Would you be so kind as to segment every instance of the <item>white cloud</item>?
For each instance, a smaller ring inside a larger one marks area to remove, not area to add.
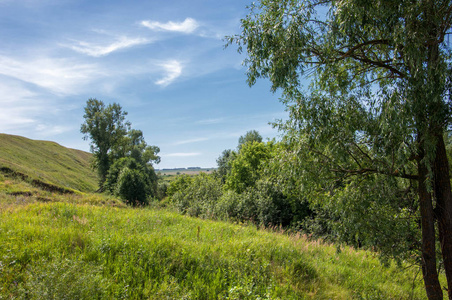
[[[66,103],[60,103],[48,95],[42,95],[29,89],[25,83],[13,79],[3,78],[0,82],[0,107],[3,107],[0,111],[0,131],[12,134],[17,134],[27,136],[33,135],[46,136],[50,136],[63,133],[73,129],[72,127],[56,124],[58,116],[70,109]]]
[[[212,118],[210,119],[200,120],[196,122],[198,124],[209,125],[221,123],[225,121],[225,119],[223,118]]]
[[[148,28],[152,30],[157,30],[170,31],[186,33],[191,33],[195,31],[199,26],[198,22],[195,20],[191,18],[187,18],[182,22],[176,22],[170,21],[166,23],[163,23],[155,21],[143,21],[142,20],[141,25]]]
[[[41,123],[36,126],[36,131],[42,136],[51,136],[58,135],[63,133],[68,132],[74,129],[75,128],[71,126],[55,125],[50,125]]]
[[[164,87],[169,85],[171,83],[182,74],[182,66],[180,62],[176,60],[171,60],[164,63],[159,64],[159,66],[163,68],[163,70],[167,73],[164,77],[160,79],[155,82],[156,84]]]
[[[184,140],[173,143],[173,145],[180,145],[194,143],[199,142],[206,141],[209,139],[207,138],[196,138],[194,139]]]
[[[130,38],[122,36],[124,37],[119,37],[116,41],[110,44],[106,45],[94,45],[94,44],[82,41],[77,41],[77,45],[67,45],[67,47],[77,52],[89,55],[90,56],[97,57],[104,56],[116,51],[123,49],[130,48],[134,46],[140,45],[147,44],[151,43],[151,40],[143,38]]]
[[[80,86],[89,83],[96,77],[101,75],[97,65],[91,64],[83,64],[73,60],[63,59],[53,59],[45,57],[41,58],[25,59],[20,60],[10,57],[0,56],[0,74],[1,74],[30,83],[49,90],[54,93],[62,95],[72,94],[80,92]]]
[[[173,153],[163,154],[160,156],[165,157],[187,157],[198,156],[202,154],[198,152],[190,152],[188,153]]]

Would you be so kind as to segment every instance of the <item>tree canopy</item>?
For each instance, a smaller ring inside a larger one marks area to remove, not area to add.
[[[144,139],[143,132],[140,130],[131,129],[131,124],[124,118],[127,114],[118,103],[114,103],[106,106],[102,101],[95,99],[89,99],[85,108],[85,121],[81,126],[81,132],[85,134],[84,139],[90,139],[91,150],[94,154],[94,166],[98,170],[99,178],[99,190],[107,189],[108,191],[121,197],[129,204],[146,204],[149,196],[153,197],[156,196],[157,184],[157,178],[152,164],[161,162],[158,154],[160,150],[157,146],[148,146]]]
[[[262,142],[262,137],[258,131],[256,130],[250,130],[245,133],[245,135],[241,136],[240,137],[238,141],[238,145],[237,147],[239,151],[243,145],[247,143],[258,142],[258,143]]]
[[[439,239],[449,290],[449,298],[452,298],[452,199],[448,163],[443,135],[451,127],[451,75],[450,52],[444,41],[452,22],[452,6],[450,1],[329,1],[261,0],[251,6],[249,15],[242,22],[242,34],[229,38],[228,43],[238,43],[239,51],[246,50],[248,56],[245,60],[249,85],[254,84],[258,78],[270,78],[273,92],[281,87],[290,115],[289,122],[280,125],[288,141],[299,146],[299,174],[303,174],[304,188],[312,199],[327,198],[325,193],[350,196],[358,189],[383,176],[385,185],[395,191],[409,190],[415,192],[416,209],[419,213],[422,234],[421,259],[427,295],[431,299],[443,299],[442,290],[438,279],[435,240],[437,219]],[[312,81],[309,89],[302,86],[303,79],[309,75]],[[374,205],[383,205],[386,196],[374,197]],[[402,209],[404,197],[393,198]]]
[[[124,119],[128,112],[124,112],[119,104],[114,103],[107,106],[101,101],[92,98],[87,101],[84,116],[85,121],[81,126],[80,132],[84,134],[84,139],[91,139],[90,147],[95,157],[95,167],[98,171],[99,177],[99,184],[101,189],[105,179],[111,163],[111,159],[110,157],[112,152],[117,152],[130,127],[130,123]]]

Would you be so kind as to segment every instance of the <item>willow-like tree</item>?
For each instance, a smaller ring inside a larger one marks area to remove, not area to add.
[[[416,187],[422,235],[421,260],[425,288],[429,299],[443,299],[443,294],[438,278],[436,252],[436,224],[448,286],[449,299],[452,299],[452,196],[444,136],[451,125],[451,66],[450,53],[445,43],[452,20],[452,1],[436,0],[365,1],[359,0],[337,1],[313,0],[261,0],[251,6],[248,16],[242,20],[242,34],[229,38],[228,44],[238,43],[240,52],[245,48],[248,55],[246,59],[248,82],[251,86],[259,78],[270,78],[273,90],[282,89],[291,114],[291,120],[282,127],[287,130],[288,135],[302,143],[310,154],[310,168],[315,161],[318,168],[316,187],[326,190],[328,186],[342,187],[373,176],[386,176],[403,185]],[[302,78],[311,75],[312,83],[309,89],[302,89]],[[328,185],[328,180],[334,180],[336,184]]]

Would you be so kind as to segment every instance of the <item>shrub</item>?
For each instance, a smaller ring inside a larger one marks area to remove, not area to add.
[[[184,174],[179,176],[178,176],[172,181],[170,183],[168,187],[166,192],[168,197],[172,197],[175,193],[183,191],[188,188],[188,186],[192,183],[193,179],[193,178],[188,175]]]
[[[135,159],[131,157],[125,157],[119,159],[110,167],[105,184],[107,190],[123,199],[129,204],[141,204],[139,205],[147,204],[147,197],[158,197],[157,184],[157,177],[154,170],[151,166],[141,164]]]
[[[215,209],[215,215],[218,219],[227,220],[231,220],[236,221],[240,220],[239,215],[238,206],[240,201],[241,195],[233,191],[230,190],[223,193],[223,195],[219,199]]]
[[[220,180],[213,176],[202,173],[191,178],[187,176],[182,176],[171,183],[168,189],[168,194],[171,195],[171,201],[178,211],[184,214],[187,214],[191,216],[199,216],[207,218],[212,218],[215,214],[215,207],[219,198],[222,196],[222,188]]]
[[[138,205],[142,205],[147,204],[147,187],[145,177],[146,175],[142,172],[125,167],[122,170],[119,175],[118,180],[116,187],[115,193],[128,203],[126,204]]]
[[[124,168],[126,167],[130,169],[135,170],[139,168],[140,167],[137,161],[134,159],[130,157],[125,157],[117,160],[113,163],[108,172],[105,184],[105,188],[113,194],[114,194],[116,189],[116,185],[118,181],[119,175]]]
[[[263,166],[271,157],[272,155],[273,143],[263,143],[253,142],[244,144],[237,155],[230,164],[230,171],[226,177],[225,188],[229,190],[233,190],[238,193],[242,193],[248,188],[254,186],[256,182],[261,176]]]

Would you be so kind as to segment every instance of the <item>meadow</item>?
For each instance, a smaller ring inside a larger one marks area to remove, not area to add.
[[[167,208],[160,208],[156,202],[146,207],[129,207],[115,197],[92,192],[93,179],[80,178],[84,173],[63,183],[64,176],[57,180],[51,176],[53,168],[35,169],[30,157],[23,157],[19,172],[0,172],[0,299],[422,299],[426,298],[421,275],[417,266],[398,265],[390,261],[385,266],[379,261],[378,253],[354,249],[343,245],[328,244],[308,237],[300,233],[288,233],[279,228],[260,228],[255,225],[206,220],[181,215]],[[61,160],[56,168],[63,165],[74,170],[78,160],[70,157]],[[49,189],[37,184],[34,176],[42,178],[62,189]],[[79,190],[73,189],[74,182],[85,182]],[[85,172],[89,172],[89,164],[85,163]]]
[[[0,193],[0,239],[2,243],[0,250],[0,299],[423,299],[425,291],[417,268],[392,264],[383,266],[375,253],[320,242],[299,234],[286,234],[279,230],[269,230],[250,225],[236,224],[186,217],[170,211],[151,207],[141,208],[129,208],[111,198],[91,194],[77,195],[63,195],[47,192],[46,201],[38,200],[37,196],[11,195],[4,191]],[[13,186],[15,182],[9,181],[8,186]]]

